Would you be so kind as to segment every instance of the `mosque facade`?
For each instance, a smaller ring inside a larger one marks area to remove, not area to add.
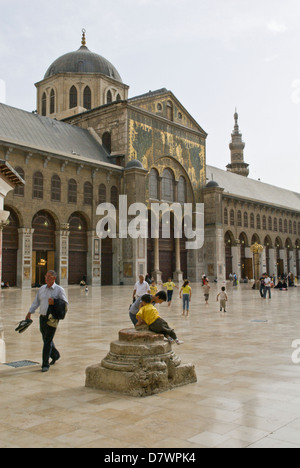
[[[2,279],[23,289],[42,284],[46,270],[55,269],[61,285],[78,284],[83,278],[89,285],[134,284],[138,275],[147,273],[165,281],[170,277],[177,281],[187,278],[193,282],[199,281],[204,272],[212,279],[224,280],[235,271],[240,278],[253,278],[254,266],[251,245],[256,242],[265,246],[260,260],[260,269],[276,275],[290,271],[295,275],[300,275],[300,195],[249,178],[249,168],[244,159],[244,143],[239,129],[238,114],[233,115],[235,121],[230,146],[231,160],[225,171],[206,164],[206,146],[207,134],[172,92],[164,88],[131,98],[128,97],[129,86],[125,84],[116,68],[105,58],[88,50],[84,32],[80,48],[57,59],[49,67],[43,79],[36,83],[37,95],[37,112],[31,113],[0,103],[0,159],[9,163],[25,183],[17,186],[5,199],[5,210],[10,211],[9,224],[3,228]],[[151,238],[150,206],[156,203],[192,205],[195,212],[197,204],[204,204],[204,246],[196,250],[186,249],[186,238],[174,236],[174,215],[170,215],[171,235],[165,239],[160,229],[158,238]],[[97,206],[107,202],[120,214],[120,195],[127,195],[127,209],[135,202],[147,206],[149,217],[148,238],[99,238]]]

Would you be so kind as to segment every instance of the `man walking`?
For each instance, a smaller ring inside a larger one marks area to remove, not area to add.
[[[46,284],[40,288],[32,305],[25,319],[31,319],[31,315],[35,313],[36,309],[40,306],[40,331],[42,335],[44,344],[42,358],[43,358],[42,365],[42,372],[47,372],[50,365],[54,365],[56,361],[60,358],[60,353],[56,348],[53,341],[59,321],[50,318],[47,315],[49,305],[54,305],[54,299],[60,299],[68,305],[68,301],[64,289],[56,284],[55,282],[57,275],[55,271],[51,270],[47,272],[45,278]],[[50,357],[52,360],[50,364],[49,363]]]
[[[270,300],[271,298],[271,279],[268,274],[265,274],[265,278],[264,282],[265,286],[264,293],[264,298],[265,300],[268,292],[268,296]]]
[[[149,283],[146,282],[145,279],[144,275],[139,275],[139,281],[135,284],[133,294],[133,300],[137,299],[145,294],[150,294],[150,290]]]

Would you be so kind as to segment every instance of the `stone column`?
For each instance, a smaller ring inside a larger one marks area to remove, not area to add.
[[[70,236],[69,227],[69,223],[65,223],[61,225],[62,230],[56,232],[56,254],[55,252],[56,260],[56,265],[58,277],[59,284],[63,287],[68,287],[69,259],[69,234]]]
[[[32,253],[33,237],[34,229],[30,228],[18,228],[19,240],[19,246],[17,260],[17,286],[22,289],[31,289],[32,285],[32,271],[33,267],[32,262]]]
[[[127,238],[123,242],[123,253],[124,253],[122,261],[123,264],[118,267],[118,271],[123,273],[123,280],[124,284],[129,285],[135,284],[137,280],[138,275],[142,274],[145,275],[147,267],[147,243],[146,239],[137,238],[132,238],[128,232]],[[142,164],[137,161],[128,164],[124,172],[124,190],[127,195],[127,210],[133,203],[145,203],[146,195],[146,178],[149,172],[143,168]],[[133,218],[128,214],[128,226]]]
[[[240,279],[240,273],[239,275],[240,267],[239,269],[240,259],[240,251],[239,246],[234,246],[233,244],[232,249],[232,273],[237,273],[235,274],[239,277],[237,278]]]
[[[175,245],[176,263],[176,270],[173,274],[173,277],[174,281],[178,282],[182,282],[183,280],[183,274],[181,270],[181,266],[180,249],[180,240],[179,238],[175,238]]]
[[[94,286],[101,286],[101,241],[97,235],[96,231],[89,231],[88,234],[88,244],[87,267],[87,281],[89,285]]]
[[[271,275],[275,274],[277,277],[277,266],[275,257],[276,255],[276,250],[270,248],[269,251],[269,267],[270,271],[269,274]]]
[[[205,207],[205,226],[204,247],[198,252],[192,251],[188,254],[193,256],[195,265],[193,269],[189,268],[188,277],[193,281],[200,282],[204,271],[211,282],[217,279],[218,283],[222,284],[226,277],[224,240],[223,221],[223,208],[222,197],[224,189],[215,184],[206,187],[203,191],[203,200]]]
[[[154,271],[152,272],[151,273],[155,280],[157,282],[162,280],[162,274],[160,270],[159,269],[159,240],[160,239],[156,238],[154,240]]]
[[[3,222],[1,225],[0,223],[0,284],[1,286],[2,276],[2,239],[3,235],[2,232],[5,225],[4,224]]]

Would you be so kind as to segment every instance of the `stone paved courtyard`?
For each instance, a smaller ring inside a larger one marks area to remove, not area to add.
[[[292,363],[292,353],[299,357],[296,350],[292,348],[292,342],[300,338],[300,287],[284,292],[274,290],[272,299],[261,300],[258,291],[251,291],[251,285],[240,285],[235,289],[228,283],[228,314],[220,313],[216,300],[217,286],[212,286],[209,305],[205,305],[201,286],[193,285],[193,297],[189,319],[181,317],[181,303],[176,290],[172,307],[160,306],[160,313],[175,329],[178,335],[185,343],[174,350],[184,362],[195,363],[198,380],[196,383],[142,399],[103,392],[85,388],[85,368],[92,364],[99,363],[108,353],[110,342],[117,339],[119,330],[132,326],[127,313],[132,293],[132,287],[116,287],[90,288],[88,296],[80,287],[68,287],[67,292],[70,303],[68,317],[59,326],[55,342],[62,355],[61,360],[46,374],[41,374],[40,365],[16,369],[0,363],[1,407],[0,448],[19,447],[175,448],[234,447],[300,447],[300,403],[299,386],[300,364]],[[36,292],[10,289],[1,292],[1,321],[4,328],[7,363],[24,360],[41,363],[41,338],[38,326],[38,313],[34,318],[34,323],[22,336],[15,332],[16,325],[25,316]]]

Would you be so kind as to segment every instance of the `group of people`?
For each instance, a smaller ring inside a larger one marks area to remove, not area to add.
[[[143,275],[139,275],[139,280],[135,285],[133,293],[133,302],[129,310],[129,315],[133,324],[138,328],[145,324],[155,333],[163,334],[171,343],[181,344],[184,342],[179,340],[175,332],[159,314],[157,305],[167,301],[170,307],[173,297],[174,288],[179,289],[170,277],[166,283],[158,283],[168,291],[162,290],[158,291],[156,283],[151,279],[150,283],[146,281]],[[41,287],[38,291],[34,301],[30,308],[24,320],[31,321],[33,315],[37,309],[39,309],[40,319],[40,330],[43,340],[42,363],[42,372],[48,372],[50,368],[60,359],[60,354],[55,346],[53,341],[59,322],[49,315],[49,309],[54,306],[55,307],[58,302],[67,306],[68,300],[65,292],[63,288],[56,284],[57,275],[55,271],[51,270],[46,273],[45,280],[46,284]],[[185,280],[180,289],[179,294],[183,304],[183,316],[188,316],[190,304],[192,297],[192,289],[188,280]],[[220,298],[220,310],[226,312],[226,305],[227,297],[224,286],[217,297],[218,301]],[[204,274],[203,281],[204,294],[206,303],[208,303],[210,286],[207,279]]]
[[[274,285],[273,281],[270,276],[266,273],[264,273],[260,279],[260,294],[262,298],[266,299],[268,293],[268,296],[270,300],[271,298],[271,289]]]
[[[142,275],[139,276],[139,281],[135,284],[133,294],[133,300],[140,297],[144,294],[150,294],[153,296],[157,293],[158,287],[154,279],[147,280],[148,277],[149,279],[149,275],[146,276],[146,278]],[[185,280],[180,290],[179,295],[183,302],[183,316],[188,316],[189,314],[190,303],[192,298],[192,289],[189,284],[189,280]],[[171,306],[173,298],[174,289],[180,289],[172,280],[170,277],[166,283],[158,282],[159,285],[167,289],[166,296],[166,301],[169,307]]]
[[[157,309],[157,305],[167,301],[169,308],[172,302],[174,289],[179,288],[170,277],[166,283],[158,282],[158,284],[167,289],[163,290],[159,291],[155,281],[147,276],[139,275],[139,281],[134,285],[133,296],[133,302],[129,309],[129,315],[132,322],[137,329],[146,323],[150,331],[163,334],[172,343],[182,344],[183,342],[178,339],[175,332],[164,319],[161,318]],[[179,292],[179,296],[182,300],[183,308],[183,316],[189,316],[189,310],[192,297],[192,290],[188,280],[185,280]],[[220,292],[217,296],[217,301],[220,301],[220,310],[226,312],[226,303],[228,299],[226,289],[223,285]],[[206,304],[208,304],[210,287],[208,279],[203,274],[202,281],[202,285]]]

